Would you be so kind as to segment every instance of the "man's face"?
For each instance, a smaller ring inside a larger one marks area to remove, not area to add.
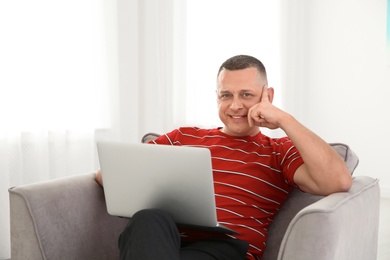
[[[247,115],[250,108],[260,102],[263,88],[266,83],[255,68],[246,68],[248,69],[236,70],[222,70],[218,76],[217,85],[218,83],[217,92],[217,96],[219,116],[224,125],[222,131],[227,134],[234,136],[251,136],[256,135],[259,131],[259,126],[251,126],[250,128]]]

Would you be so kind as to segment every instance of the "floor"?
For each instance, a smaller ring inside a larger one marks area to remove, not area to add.
[[[378,250],[377,260],[390,260],[390,198],[381,198],[380,218],[379,229]]]

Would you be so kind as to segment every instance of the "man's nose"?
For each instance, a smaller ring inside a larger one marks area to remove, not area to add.
[[[231,109],[233,110],[237,110],[243,108],[243,105],[239,97],[234,97],[230,106]]]

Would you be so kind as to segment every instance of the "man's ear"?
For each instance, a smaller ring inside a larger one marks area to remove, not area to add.
[[[273,101],[274,95],[274,88],[270,87],[268,89],[268,95],[270,103],[274,102]]]

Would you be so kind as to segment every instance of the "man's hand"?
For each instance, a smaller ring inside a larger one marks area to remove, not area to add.
[[[260,102],[255,105],[249,109],[248,114],[248,120],[250,126],[256,125],[261,127],[265,127],[271,129],[276,129],[281,127],[281,120],[288,114],[276,107],[272,104],[273,92],[273,88],[268,88],[267,85],[264,85]]]

